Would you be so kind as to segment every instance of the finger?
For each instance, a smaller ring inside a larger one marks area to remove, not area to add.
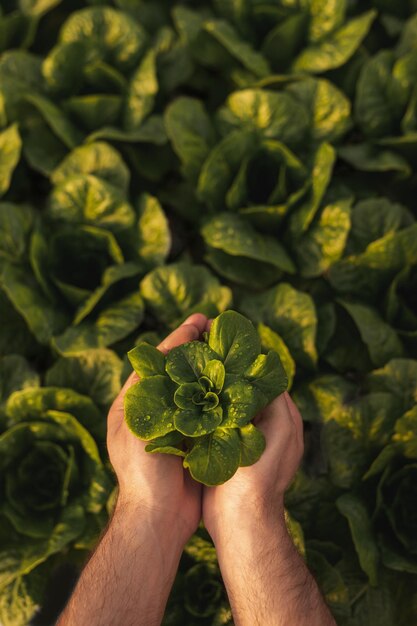
[[[302,417],[296,405],[287,391],[282,395],[284,395],[290,412],[296,428],[297,433],[297,437],[300,448],[303,449],[304,447],[304,426]]]
[[[296,437],[296,432],[295,425],[285,398],[282,393],[272,401],[254,420],[255,425],[261,430],[265,437],[267,445],[276,442],[281,444],[282,441],[288,441],[292,438]]]
[[[201,316],[201,314],[195,314],[189,318],[195,318],[199,326],[192,324],[184,323],[164,339],[158,347],[160,351],[166,354],[173,348],[182,344],[199,338],[200,334],[200,328],[207,322],[204,316],[204,321],[200,318],[195,316]],[[123,417],[124,411],[124,398],[127,391],[130,387],[138,382],[139,378],[135,372],[132,372],[124,384],[118,395],[111,406],[108,419],[109,423],[114,420],[117,421]]]
[[[198,340],[201,333],[199,327],[193,324],[186,323],[180,326],[167,337],[159,344],[158,349],[165,354],[166,354],[175,347],[177,347],[183,344],[194,340]]]
[[[207,333],[208,331],[209,333],[212,323],[213,323],[213,319],[208,319],[206,325],[205,329]]]
[[[191,324],[195,325],[199,330],[200,334],[204,332],[206,328],[207,321],[208,321],[206,316],[204,314],[200,313],[195,313],[191,315],[180,325]]]
[[[196,326],[200,334],[203,332],[207,321],[207,318],[203,314],[197,313],[190,316],[183,322],[179,328],[174,331],[169,335],[159,344],[158,349],[160,349],[164,344],[168,343],[168,346],[174,342],[170,349],[176,345],[181,345],[177,343],[175,343],[177,340],[176,332],[181,328],[185,326],[191,325]],[[139,378],[136,372],[132,372],[129,376],[121,389],[120,393],[125,392],[129,387],[138,382]],[[193,338],[195,333],[192,330]]]

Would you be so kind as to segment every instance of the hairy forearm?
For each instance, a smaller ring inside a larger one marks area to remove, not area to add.
[[[167,600],[178,566],[182,548],[175,538],[169,536],[170,531],[167,527],[163,533],[161,528],[151,523],[143,512],[119,507],[116,511],[108,529],[95,552],[83,571],[73,594],[58,622],[57,626],[113,626],[118,623],[127,626],[155,626],[161,623]]]
[[[235,626],[335,626],[335,622],[323,599],[315,581],[295,547],[287,532],[283,516],[281,521],[268,524],[233,524],[215,541],[221,570],[231,604]]]

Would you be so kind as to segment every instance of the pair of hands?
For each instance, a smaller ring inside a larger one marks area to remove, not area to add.
[[[124,396],[128,388],[139,380],[137,375],[132,372],[109,411],[107,443],[109,456],[119,482],[119,494],[116,509],[146,510],[151,524],[162,532],[169,530],[177,539],[182,548],[197,528],[201,518],[216,545],[224,529],[248,524],[255,528],[259,523],[280,522],[284,525],[284,493],[292,480],[303,454],[303,428],[301,416],[287,392],[278,397],[257,416],[256,424],[266,437],[266,449],[258,462],[251,466],[239,468],[235,475],[223,485],[212,487],[204,487],[194,481],[182,465],[182,460],[176,456],[145,453],[145,443],[131,433],[124,420]],[[210,322],[204,315],[198,313],[191,316],[157,347],[165,354],[175,347],[187,342],[200,339],[203,332],[209,330]]]

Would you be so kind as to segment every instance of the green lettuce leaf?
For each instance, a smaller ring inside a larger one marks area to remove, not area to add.
[[[104,142],[97,142],[77,147],[62,161],[52,174],[51,179],[54,185],[59,185],[63,183],[74,176],[85,174],[94,176],[108,182],[114,187],[120,189],[123,193],[127,193],[130,180],[130,173],[120,154],[110,145]]]
[[[141,292],[146,305],[156,318],[170,328],[174,328],[183,321],[186,317],[195,312],[201,312],[211,317],[229,307],[231,300],[231,293],[229,289],[220,285],[217,279],[205,267],[182,262],[153,270],[141,281]]]
[[[76,355],[58,358],[46,372],[45,385],[53,387],[67,387],[81,394],[90,396],[94,403],[100,406],[109,407],[119,391],[121,384],[122,362],[115,353],[107,349],[91,349]]]
[[[260,340],[252,323],[241,315],[231,311],[228,311],[215,319],[210,330],[209,341],[209,346],[215,353],[219,355],[225,367],[227,373],[234,374],[243,374],[260,352]]]
[[[351,199],[344,199],[326,206],[320,212],[316,221],[307,233],[300,238],[295,249],[300,269],[302,275],[308,277],[318,276],[322,274],[336,261],[342,257],[349,234],[351,225],[350,213]]]
[[[404,351],[403,346],[398,336],[392,328],[386,323],[381,318],[376,310],[368,306],[358,303],[348,302],[344,300],[338,300],[353,319],[361,335],[362,339],[368,348],[372,363],[376,366],[382,366],[392,359],[401,357]]]
[[[274,350],[279,356],[288,381],[288,390],[291,390],[296,368],[295,363],[288,348],[280,335],[267,326],[261,323],[259,323],[257,327],[257,331],[261,341],[261,345],[263,353],[267,353],[271,350]]]
[[[139,199],[138,204],[138,236],[137,254],[140,260],[150,269],[155,266],[163,264],[169,254],[171,247],[171,234],[167,218],[157,198],[144,193]]]
[[[132,431],[146,441],[163,436],[175,430],[174,423],[174,418],[176,407],[173,401],[174,384],[168,377],[160,375],[156,375],[148,378],[144,378],[141,382],[130,387],[126,393],[125,398],[125,412],[127,424]]]
[[[255,130],[266,139],[277,139],[289,147],[298,146],[305,138],[308,132],[309,120],[303,100],[298,93],[294,93],[296,89],[280,92],[276,92],[265,89],[242,89],[231,94],[227,99],[225,109],[219,111],[220,119],[224,118],[224,123],[232,127],[246,128],[250,130]],[[295,116],[298,120],[296,125],[291,123]]]
[[[82,174],[73,176],[54,188],[51,194],[48,209],[48,213],[53,220],[60,220],[70,223],[80,224],[84,223],[103,227],[115,232],[132,227],[135,217],[134,210],[119,190],[104,180],[90,174]]]
[[[33,224],[33,210],[31,206],[27,205],[21,205],[5,202],[0,204],[0,266],[3,260],[15,262],[23,260],[27,249],[28,237]]]
[[[191,476],[196,480],[208,486],[222,483],[229,479],[236,471],[238,467],[240,459],[240,441],[237,429],[229,428],[225,429],[219,427],[215,432],[205,437],[198,438],[192,449],[186,456],[184,460],[184,466],[189,469]]]
[[[232,281],[251,287],[267,287],[281,277],[283,272],[294,273],[296,268],[285,249],[275,238],[258,233],[238,215],[227,213],[220,213],[205,224],[202,229],[202,235],[208,247],[207,262],[220,274]]]
[[[147,38],[144,29],[126,13],[109,7],[91,7],[74,12],[65,22],[60,32],[59,40],[61,43],[82,42],[91,50],[90,54],[95,59],[99,58],[121,70],[132,70],[143,53]]]
[[[25,358],[19,355],[10,355],[0,357],[0,417],[2,417],[6,401],[11,394],[16,391],[27,388],[36,387],[40,386],[40,378],[38,374],[30,365]]]
[[[165,112],[164,119],[167,133],[175,151],[182,163],[182,170],[187,178],[196,181],[205,160],[214,143],[215,135],[210,118],[203,105],[199,100],[188,97],[180,97],[168,106]]]
[[[39,286],[28,268],[21,267],[6,263],[1,277],[2,287],[15,308],[24,319],[37,341],[42,344],[48,344],[53,336],[64,329],[68,322],[68,316],[62,311],[58,310],[50,300],[40,291]]]
[[[314,368],[317,361],[317,350],[315,345],[317,328],[317,316],[315,306],[311,297],[307,294],[297,290],[287,283],[282,283],[277,286],[258,295],[243,298],[240,306],[241,310],[256,322],[260,322],[268,326],[282,337],[289,349],[295,360],[305,367]]]
[[[138,328],[143,319],[144,311],[143,300],[139,293],[132,293],[113,302],[98,312],[96,316],[88,317],[78,324],[70,326],[60,335],[54,336],[52,344],[57,351],[62,355],[68,356],[89,349],[105,348],[122,339]]]
[[[157,74],[156,57],[155,51],[151,49],[144,57],[137,69],[132,76],[128,87],[123,118],[123,126],[126,131],[134,131],[138,129],[145,119],[152,111],[155,99],[159,89]]]
[[[5,130],[0,132],[0,197],[8,191],[13,173],[20,159],[22,143],[17,125],[12,125]]]
[[[295,71],[299,71],[315,73],[319,73],[339,67],[348,61],[360,45],[370,29],[372,24],[376,17],[376,11],[370,11],[348,21],[337,29],[331,32],[317,42],[313,43],[302,51],[293,63],[292,68]]]
[[[155,376],[156,375],[164,375],[165,371],[165,361],[163,353],[150,344],[143,342],[141,342],[128,352],[128,358],[132,366],[139,378]]]

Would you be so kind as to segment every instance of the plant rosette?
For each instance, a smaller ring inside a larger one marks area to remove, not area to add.
[[[417,541],[416,536],[417,524],[416,503],[417,489],[417,436],[416,432],[417,416],[417,406],[415,405],[396,421],[392,442],[386,446],[375,460],[365,476],[367,480],[377,480],[376,497],[376,505],[372,513],[372,519],[381,553],[382,561],[385,566],[394,570],[417,574]]]
[[[146,451],[173,454],[183,457],[183,463],[195,480],[210,486],[224,483],[234,475],[239,466],[249,466],[257,461],[265,449],[264,435],[251,422],[262,409],[287,388],[287,378],[278,354],[272,350],[265,354],[261,354],[261,342],[253,324],[238,312],[226,311],[215,319],[204,341],[193,341],[175,348],[166,356],[149,344],[141,343],[128,353],[129,360],[141,380],[127,391],[125,398],[125,419],[130,430],[138,437],[147,442]]]
[[[111,478],[101,459],[98,447],[93,435],[101,439],[104,425],[100,412],[89,398],[66,388],[45,387],[24,389],[11,394],[6,405],[8,428],[0,437],[0,590],[20,577],[28,574],[51,556],[75,545],[91,545],[91,537],[97,540],[99,532],[107,521],[105,505],[112,486]]]

